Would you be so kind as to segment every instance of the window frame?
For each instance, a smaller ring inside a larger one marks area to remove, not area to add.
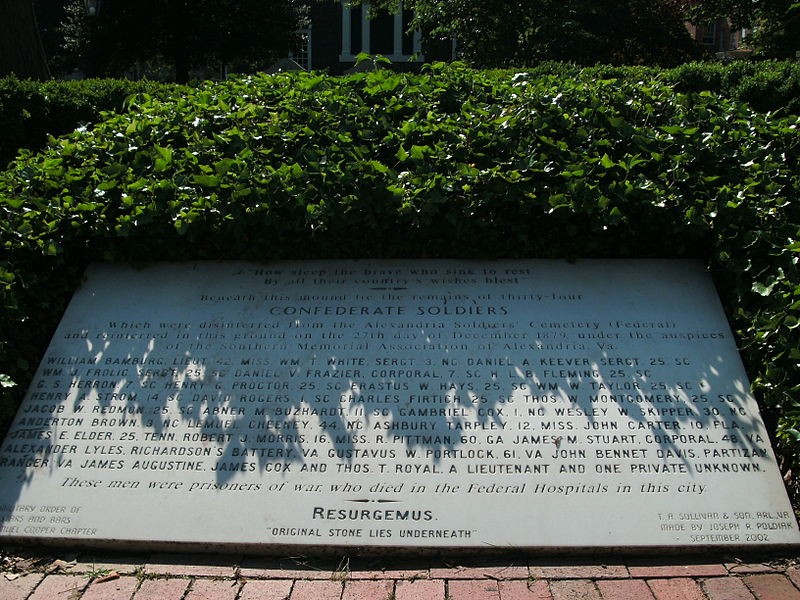
[[[369,11],[369,2],[364,2],[359,6],[351,7],[346,0],[341,0],[341,51],[339,57],[340,62],[355,62],[357,57],[352,51],[352,39],[351,14],[353,10],[361,12],[361,52],[371,54],[370,46],[371,38]],[[394,62],[424,62],[424,56],[422,52],[421,34],[417,29],[413,33],[413,54],[403,54],[403,40],[405,33],[403,18],[404,13],[402,0],[394,14],[393,41],[393,51],[390,55],[381,55]]]

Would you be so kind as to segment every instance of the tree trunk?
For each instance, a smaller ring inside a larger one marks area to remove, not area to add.
[[[0,23],[4,23],[0,37],[0,76],[15,74],[18,78],[48,79],[50,74],[34,11],[32,0],[0,0]]]

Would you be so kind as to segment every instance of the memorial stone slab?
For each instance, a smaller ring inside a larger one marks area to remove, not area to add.
[[[769,548],[798,544],[800,536],[772,449],[713,284],[699,263],[679,261],[361,261],[157,264],[138,269],[100,264],[91,267],[60,323],[0,452],[0,540],[96,546],[216,548],[263,551],[271,549],[365,547],[397,550],[518,548],[530,550]]]

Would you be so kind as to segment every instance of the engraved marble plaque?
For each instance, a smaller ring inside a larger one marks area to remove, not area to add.
[[[290,547],[461,548],[523,548],[528,550],[777,547],[800,542],[797,525],[768,438],[713,285],[699,263],[676,261],[362,261],[156,264],[142,269],[94,265],[64,315],[0,453],[0,539],[72,544],[265,550]]]

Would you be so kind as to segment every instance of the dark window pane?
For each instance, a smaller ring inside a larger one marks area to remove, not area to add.
[[[413,17],[413,11],[405,9],[404,8],[402,18],[403,33],[402,44],[402,53],[405,55],[412,55],[414,52],[414,48],[413,44],[414,38],[413,32],[409,30],[409,27]]]
[[[370,54],[392,55],[394,52],[394,16],[385,12],[381,12],[370,21]]]
[[[356,55],[362,52],[362,11],[360,6],[355,6],[350,11],[350,23],[351,27],[350,32],[350,50],[351,54]]]

